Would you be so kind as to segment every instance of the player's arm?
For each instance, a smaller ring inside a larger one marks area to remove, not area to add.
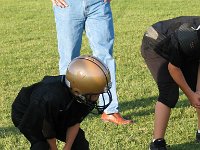
[[[50,147],[50,150],[58,150],[57,147],[56,142],[56,138],[51,138],[53,139],[47,139],[47,141]]]
[[[65,140],[66,143],[63,149],[64,150],[70,150],[73,143],[78,133],[80,127],[80,123],[79,123],[75,124],[75,125],[68,128],[66,135],[66,142]]]
[[[190,101],[191,105],[195,107],[200,108],[200,96],[193,91],[192,90],[187,83],[183,74],[180,68],[177,67],[170,63],[168,65],[168,69],[170,74],[176,83],[178,84],[182,91],[183,91]]]
[[[43,112],[44,116],[43,120],[43,124],[42,131],[43,135],[46,139],[49,144],[50,148],[50,150],[57,150],[56,138],[55,121],[56,117],[57,119],[59,107],[59,103],[57,103],[57,100],[54,95],[55,95],[54,93],[50,92],[49,92],[43,95],[43,103],[41,105]]]
[[[170,74],[174,80],[179,86],[184,93],[185,93],[188,98],[191,97],[192,93],[194,93],[188,85],[185,79],[185,77],[184,77],[182,72],[180,68],[177,67],[170,63],[168,65],[168,69]]]

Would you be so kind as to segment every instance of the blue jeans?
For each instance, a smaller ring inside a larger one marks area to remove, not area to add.
[[[111,75],[112,86],[111,90],[113,101],[109,106],[104,112],[108,114],[110,113],[114,113],[118,112],[118,103],[116,91],[116,78],[115,74],[116,70],[115,61],[112,56],[113,54],[114,32],[113,21],[112,14],[109,2],[105,2],[102,0],[65,0],[69,6],[65,8],[61,8],[57,6],[53,6],[55,18],[57,34],[58,44],[58,49],[60,58],[59,63],[59,67],[60,75],[66,74],[67,68],[72,59],[79,56],[82,42],[82,37],[84,30],[88,39],[94,56],[98,57],[101,60],[107,65],[110,71]],[[108,98],[104,93],[106,102],[107,102]],[[102,100],[102,96],[99,101],[101,106]]]

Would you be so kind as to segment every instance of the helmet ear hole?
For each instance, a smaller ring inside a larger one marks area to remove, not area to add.
[[[76,90],[74,93],[75,96],[78,96],[79,94]]]
[[[81,93],[77,90],[79,89],[73,88],[71,89],[72,93],[76,96],[79,96],[80,94]]]

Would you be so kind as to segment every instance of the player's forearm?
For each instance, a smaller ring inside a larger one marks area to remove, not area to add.
[[[66,143],[64,147],[64,150],[70,150],[73,143],[78,133],[80,126],[80,124],[75,124],[75,125],[69,128],[68,129],[66,135]]]
[[[51,138],[53,139],[47,139],[47,141],[50,147],[50,150],[58,150],[57,147],[56,142],[56,138]]]
[[[179,70],[181,69],[175,66],[170,63],[169,62],[168,69],[170,74],[174,80],[179,86],[181,89],[190,100],[191,95],[194,93],[188,85],[182,72],[183,71]]]

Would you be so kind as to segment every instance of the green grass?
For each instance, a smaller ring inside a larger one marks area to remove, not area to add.
[[[116,36],[114,48],[114,55],[117,65],[117,88],[120,108],[122,115],[135,120],[136,124],[125,126],[119,126],[109,123],[104,123],[100,120],[100,116],[89,115],[82,124],[82,128],[85,130],[87,138],[90,142],[91,150],[146,150],[152,138],[154,111],[155,101],[158,93],[154,82],[140,54],[140,47],[143,34],[147,27],[157,21],[183,15],[200,15],[199,0],[165,0],[112,0],[112,6]],[[46,74],[53,75],[58,75],[58,57],[56,35],[54,19],[52,8],[50,0],[45,1],[37,0],[32,1],[10,0],[0,0],[0,70],[1,74],[0,79],[0,150],[23,150],[29,148],[29,144],[26,140],[12,124],[10,116],[11,105],[18,92],[22,86],[26,86],[38,81]],[[200,145],[194,143],[197,119],[195,111],[188,103],[184,95],[180,93],[180,100],[174,110],[173,108],[166,135],[166,139],[172,150],[195,150],[200,149]],[[86,36],[83,36],[82,54],[91,53]],[[63,144],[59,143],[60,150]]]

